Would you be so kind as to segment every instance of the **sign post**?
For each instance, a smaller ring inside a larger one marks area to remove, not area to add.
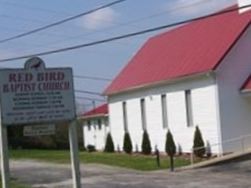
[[[4,188],[8,188],[10,187],[9,183],[10,177],[9,169],[8,152],[7,135],[7,127],[3,124],[1,124],[0,127],[0,136],[1,140],[0,142],[1,162],[1,168],[2,186]]]
[[[73,188],[81,188],[81,183],[80,170],[79,166],[78,143],[76,127],[77,125],[76,120],[75,120],[71,122],[69,126],[69,137],[70,149],[71,161],[72,173],[73,183]]]
[[[26,128],[27,135],[36,135],[49,134],[53,133],[53,128],[45,127],[57,123],[71,122],[69,126],[69,137],[71,152],[73,182],[74,188],[81,188],[78,152],[78,146],[76,128],[76,114],[72,68],[46,68],[43,60],[37,57],[34,57],[26,61],[24,69],[0,69],[0,87],[1,107],[0,138],[1,170],[2,182],[3,188],[9,188],[9,164],[7,140],[7,126],[16,125],[33,125]],[[32,127],[37,125],[37,128]]]

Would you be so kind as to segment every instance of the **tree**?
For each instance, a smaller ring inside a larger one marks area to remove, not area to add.
[[[123,149],[126,153],[130,154],[132,151],[132,144],[130,136],[128,132],[125,132],[124,138],[124,142]]]
[[[114,152],[114,146],[111,134],[109,132],[107,135],[105,147],[104,152],[112,152],[110,153]]]
[[[169,129],[166,135],[166,139],[165,150],[168,155],[169,155],[170,159],[170,170],[173,171],[174,169],[174,156],[176,152],[176,147],[172,134],[170,130]]]
[[[151,154],[151,145],[150,141],[149,136],[146,130],[143,132],[142,148],[142,153],[147,155]]]
[[[193,150],[194,154],[198,157],[203,157],[203,154],[204,156],[206,150],[204,142],[202,136],[201,132],[198,126],[196,126],[195,133],[194,132],[194,137]]]

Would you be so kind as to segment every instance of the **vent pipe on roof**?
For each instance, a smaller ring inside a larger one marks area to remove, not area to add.
[[[238,6],[240,7],[244,6],[251,5],[251,0],[237,0],[238,2]],[[239,12],[239,13],[243,13],[249,10],[251,10],[251,7],[247,7],[249,8],[240,9]]]

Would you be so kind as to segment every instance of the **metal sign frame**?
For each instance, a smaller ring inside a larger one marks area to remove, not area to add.
[[[76,128],[77,126],[76,112],[74,91],[73,78],[71,78],[72,82],[72,89],[73,95],[72,100],[74,108],[71,110],[74,110],[74,117],[73,117],[69,119],[61,119],[58,121],[49,121],[50,123],[61,122],[68,122],[69,124],[69,139],[70,147],[71,163],[73,183],[73,188],[81,188],[81,182],[80,178],[81,178],[79,165],[78,146],[78,140]],[[2,110],[6,110],[1,107],[0,108],[0,116],[1,114],[0,121],[0,154],[1,160],[0,158],[1,167],[2,187],[5,188],[10,188],[10,179],[9,160],[8,151],[7,134],[7,130],[8,122],[6,125],[3,121],[3,114]],[[22,69],[23,71],[28,70],[32,67],[37,70],[46,70],[45,67],[43,60],[37,57],[33,57],[33,58],[28,59],[25,64],[25,69]],[[28,124],[32,124],[37,123],[41,125],[43,123],[48,123],[48,121],[43,121],[39,120],[41,121],[36,121],[24,122],[22,123]],[[5,70],[19,70],[20,72],[20,69],[2,69],[1,68],[0,73]],[[2,96],[2,91],[1,94],[1,105],[3,101]],[[17,122],[17,124],[22,124],[21,122]],[[71,77],[73,77],[72,72],[71,73]]]

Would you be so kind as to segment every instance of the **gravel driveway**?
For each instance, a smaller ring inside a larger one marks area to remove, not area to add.
[[[119,168],[93,164],[81,165],[82,187],[91,188],[167,188],[220,188],[224,187],[231,188],[246,188],[251,187],[251,180],[249,179],[251,174],[251,160],[248,160],[240,162],[235,162],[214,167],[194,170],[188,170],[179,172],[171,173],[169,171],[141,172]],[[11,176],[22,182],[37,188],[71,188],[71,171],[69,165],[62,165],[40,162],[27,160],[25,161],[11,161]]]

